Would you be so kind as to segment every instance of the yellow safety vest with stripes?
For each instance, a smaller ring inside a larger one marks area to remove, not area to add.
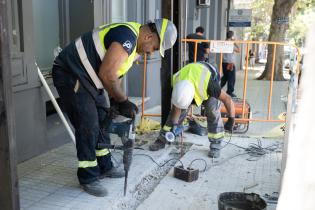
[[[187,80],[191,82],[193,84],[194,88],[194,99],[196,103],[197,106],[200,106],[204,100],[207,100],[209,96],[207,92],[208,84],[211,76],[211,72],[209,71],[208,67],[200,63],[192,63],[183,67],[181,70],[174,74],[173,79],[173,87],[180,81]]]
[[[104,39],[107,33],[112,29],[119,26],[126,26],[132,30],[136,36],[137,37],[139,36],[139,32],[141,25],[141,24],[134,22],[128,22],[124,23],[115,23],[101,26],[95,29],[92,33],[93,41],[98,55],[102,62],[107,50],[105,47]],[[81,61],[87,72],[95,85],[98,89],[104,89],[103,85],[89,61],[83,45],[82,40],[83,39],[79,38],[75,41],[76,48],[78,52]],[[128,71],[132,65],[137,55],[136,51],[137,47],[137,44],[132,52],[124,62],[118,71],[118,77],[124,76]]]

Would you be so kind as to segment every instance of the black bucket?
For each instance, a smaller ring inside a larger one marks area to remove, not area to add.
[[[219,195],[218,204],[219,210],[266,210],[266,206],[267,206],[266,202],[257,194],[253,193],[230,192],[224,192],[226,193],[222,193]]]

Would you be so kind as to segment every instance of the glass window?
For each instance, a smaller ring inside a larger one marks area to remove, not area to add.
[[[12,0],[9,5],[10,9],[11,19],[11,23],[10,25],[12,30],[11,43],[11,48],[14,53],[21,52],[25,51],[24,50],[23,45],[23,38],[22,33],[23,35],[23,30],[22,23],[23,25],[22,18],[22,11],[21,7],[22,3],[21,0]]]
[[[124,0],[115,0],[111,2],[112,16],[111,18],[113,23],[116,22],[124,22],[126,19],[126,1]]]
[[[54,58],[54,50],[58,47],[60,42],[59,35],[59,16],[58,1],[46,0],[33,0],[33,13],[34,35],[34,42],[35,58],[38,65],[43,72],[50,72],[51,68]]]

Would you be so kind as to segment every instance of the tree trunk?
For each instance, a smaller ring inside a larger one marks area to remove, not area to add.
[[[289,22],[287,21],[290,13],[293,6],[297,0],[275,0],[273,7],[272,16],[268,41],[279,42],[285,42],[285,36],[286,32],[289,27]],[[283,73],[283,65],[284,51],[283,46],[278,45],[276,48],[275,60],[274,69],[274,80],[280,81],[284,80]],[[267,62],[265,68],[263,72],[257,79],[261,80],[262,79],[270,80],[272,71],[273,61],[273,57],[274,45],[268,45],[268,49]]]

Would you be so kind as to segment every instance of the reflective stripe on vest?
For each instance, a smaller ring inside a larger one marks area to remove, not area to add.
[[[195,89],[194,99],[196,103],[197,106],[200,106],[203,101],[208,99],[208,95],[207,90],[209,81],[211,76],[211,72],[209,71],[208,67],[200,63],[192,63],[185,66],[178,72],[173,76],[173,86],[175,86],[177,82],[184,80],[186,80],[190,81],[193,85]]]
[[[79,163],[78,167],[80,168],[84,168],[93,167],[97,166],[97,160],[93,160],[95,161],[79,161]]]
[[[97,53],[102,61],[104,57],[106,52],[106,51],[104,43],[104,38],[108,31],[112,28],[122,25],[124,25],[131,29],[135,34],[138,38],[139,31],[141,24],[132,22],[128,22],[130,23],[122,23],[105,25],[98,28],[93,31],[92,36],[93,40]],[[97,88],[100,89],[104,89],[103,85],[101,81],[98,77],[95,70],[93,68],[89,61],[85,50],[81,38],[78,38],[75,42],[76,48],[79,55],[80,59],[88,74]],[[118,71],[118,77],[120,77],[127,73],[127,72],[132,65],[135,58],[137,54],[136,51],[137,46],[135,46],[133,52],[128,57],[122,65],[120,69]]]
[[[103,85],[98,76],[97,76],[95,71],[89,61],[85,50],[83,45],[82,40],[83,39],[79,38],[75,41],[75,43],[80,59],[88,74],[92,80],[96,87],[96,88],[100,89],[104,89]]]
[[[99,157],[104,156],[110,153],[108,149],[99,149],[101,150],[96,150],[96,156]]]

